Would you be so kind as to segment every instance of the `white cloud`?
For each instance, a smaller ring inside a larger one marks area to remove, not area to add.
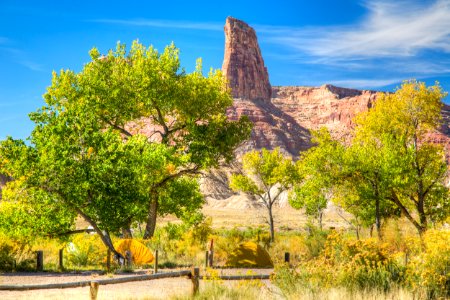
[[[204,22],[177,21],[171,20],[162,20],[142,19],[132,20],[110,19],[98,19],[96,20],[91,20],[91,22],[101,23],[122,25],[129,26],[150,27],[167,28],[181,29],[198,30],[223,31],[223,24]]]
[[[330,80],[329,83],[334,85],[351,88],[378,88],[394,84],[399,84],[401,83],[406,79],[402,78],[389,78],[387,79],[354,79],[334,80]]]
[[[450,60],[437,62],[427,57],[425,51],[446,55],[450,54],[450,0],[424,1],[401,1],[372,0],[362,3],[367,9],[367,13],[358,23],[339,26],[331,26],[300,28],[257,26],[257,31],[262,33],[262,41],[280,45],[285,49],[289,49],[300,63],[320,64],[331,66],[338,66],[353,70],[378,68],[384,65],[388,67],[397,66],[397,71],[405,73],[412,72],[419,74],[441,74],[450,72]]]
[[[16,48],[6,47],[0,47],[0,51],[6,52],[12,59],[12,61],[29,69],[33,71],[46,71],[46,70],[42,64],[38,63],[35,62],[30,59],[30,55],[25,51]],[[1,41],[0,39],[0,43],[1,45]]]
[[[317,57],[340,59],[344,58],[387,57],[410,56],[415,55],[418,51],[426,49],[441,50],[450,53],[450,0],[440,0],[428,6],[409,1],[386,2],[377,0],[364,3],[369,12],[364,19],[357,24],[342,26],[318,27],[302,29],[298,28],[271,28],[263,25],[260,30],[268,34],[267,41],[282,44]]]
[[[46,71],[46,70],[42,64],[36,63],[32,61],[28,60],[19,60],[18,63],[23,66],[33,71],[37,71],[39,72]]]

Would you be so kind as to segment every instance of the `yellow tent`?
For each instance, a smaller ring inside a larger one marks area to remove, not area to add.
[[[252,242],[246,242],[241,244],[235,249],[232,252],[228,257],[226,264],[226,266],[233,267],[273,267],[273,263],[267,251],[263,247],[256,243]]]
[[[130,251],[132,256],[132,260],[133,264],[137,265],[141,265],[146,264],[153,262],[154,257],[150,250],[142,243],[132,239],[123,239],[116,243],[115,246],[116,250],[120,253],[125,257],[126,251]]]

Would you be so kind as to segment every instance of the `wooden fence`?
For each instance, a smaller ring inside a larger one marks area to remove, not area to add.
[[[169,272],[133,276],[117,278],[81,281],[64,283],[44,284],[22,285],[0,285],[0,290],[19,291],[49,289],[54,289],[73,288],[89,286],[90,288],[90,292],[91,300],[97,299],[98,290],[100,285],[116,284],[123,283],[168,278],[185,277],[191,280],[192,284],[191,292],[193,296],[198,293],[199,287],[199,280],[202,279],[209,280],[213,279],[232,280],[260,280],[269,279],[270,275],[266,274],[254,275],[234,275],[200,276],[200,272],[198,267],[194,267],[189,270],[184,270]]]
[[[168,278],[186,277],[192,281],[192,294],[194,295],[198,292],[200,279],[211,280],[211,279],[232,280],[265,280],[270,279],[270,275],[266,274],[252,275],[230,275],[200,276],[199,269],[198,267],[194,267],[189,270],[184,270],[169,272],[158,273],[158,252],[156,249],[155,253],[154,274],[141,275],[126,277],[96,280],[94,281],[90,280],[73,282],[48,284],[20,285],[0,285],[0,290],[19,291],[46,289],[54,289],[73,288],[89,286],[90,290],[91,299],[97,299],[98,290],[100,285],[116,284],[130,282],[149,280]],[[43,259],[43,251],[36,251],[36,270],[42,272],[44,268]],[[213,250],[211,250],[206,252],[205,263],[205,267],[213,267]],[[62,248],[59,252],[59,267],[62,271],[64,268]],[[290,263],[290,254],[285,252],[284,263]],[[111,254],[108,250],[107,261],[107,269],[109,272],[110,266],[110,258]]]

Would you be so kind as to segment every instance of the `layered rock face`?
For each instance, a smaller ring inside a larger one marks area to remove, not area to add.
[[[225,27],[225,35],[226,39],[223,69],[224,74],[228,80],[235,100],[233,106],[228,109],[227,114],[230,119],[236,119],[242,115],[247,115],[254,125],[250,139],[237,150],[238,157],[248,151],[262,148],[273,149],[278,146],[284,153],[293,157],[298,157],[300,151],[304,151],[311,146],[310,137],[310,130],[314,130],[324,127],[328,128],[332,135],[337,138],[348,138],[353,126],[353,119],[358,113],[368,110],[376,99],[378,92],[335,87],[331,85],[324,85],[320,87],[304,87],[298,86],[270,87],[267,73],[257,41],[255,31],[245,23],[232,18],[228,18]],[[202,181],[202,190],[211,206],[224,207],[242,208],[255,206],[254,200],[243,194],[233,193],[228,187],[228,179],[230,174],[239,170],[239,162],[235,163],[229,167],[213,171]],[[441,129],[437,132],[430,134],[429,139],[446,147],[447,158],[450,162],[450,106],[444,105],[443,112],[443,124]]]
[[[232,94],[234,98],[269,101],[271,97],[271,87],[269,81],[268,73],[263,60],[254,29],[244,22],[228,16],[225,26],[225,54],[222,68],[232,90]]]

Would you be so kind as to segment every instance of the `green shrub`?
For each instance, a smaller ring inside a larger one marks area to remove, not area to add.
[[[67,254],[66,256],[66,267],[71,268],[75,268],[100,267],[105,263],[107,250],[106,248],[97,235],[83,234],[79,234],[74,236],[71,243],[67,246],[65,250]]]
[[[13,249],[11,245],[5,243],[0,245],[0,270],[3,271],[11,271],[14,269],[15,265],[15,260],[12,254]]]
[[[36,261],[34,258],[30,245],[24,242],[18,241],[13,240],[3,235],[0,235],[0,271],[10,272],[13,271],[28,271],[35,270],[35,265]]]

